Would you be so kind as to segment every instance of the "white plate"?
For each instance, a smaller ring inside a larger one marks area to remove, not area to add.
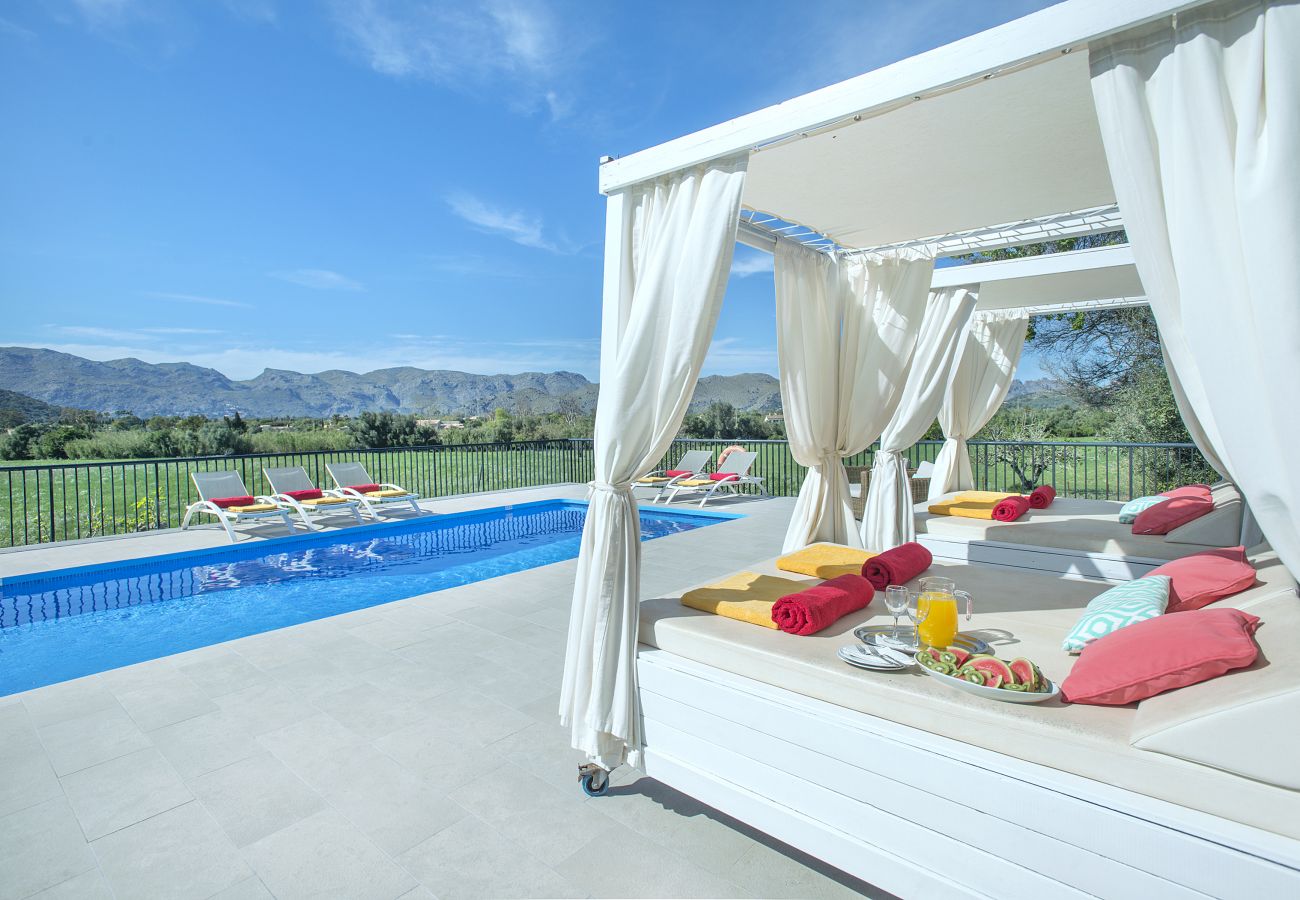
[[[855,667],[878,671],[897,671],[907,668],[907,666],[875,654],[861,645],[851,645],[839,648],[838,655],[841,660]]]
[[[910,654],[915,653],[916,649],[908,640],[896,641],[891,637],[892,625],[861,626],[854,630],[854,635],[865,644],[878,647],[882,646]],[[989,645],[984,640],[967,633],[960,632],[953,638],[953,645],[958,646],[972,654],[985,653],[989,651]],[[911,626],[900,626],[900,630],[905,633],[911,630]]]
[[[1045,702],[1059,696],[1059,686],[1047,679],[1048,691],[1032,692],[1023,692],[993,688],[975,684],[956,677],[943,674],[922,665],[917,665],[922,671],[944,683],[969,693],[997,701],[1024,704]]]

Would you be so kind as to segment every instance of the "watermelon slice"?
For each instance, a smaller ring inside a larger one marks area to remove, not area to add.
[[[1015,658],[1008,665],[1015,677],[1017,684],[1022,685],[1028,690],[1037,690],[1041,679],[1041,674],[1033,662],[1025,658]]]
[[[964,666],[968,661],[971,655],[968,651],[956,646],[947,647],[945,651],[951,654],[955,657],[955,664],[960,668]]]
[[[968,665],[985,675],[985,686],[994,686],[991,682],[996,680],[998,688],[1015,682],[1015,677],[1006,663],[995,657],[978,657],[971,660]]]

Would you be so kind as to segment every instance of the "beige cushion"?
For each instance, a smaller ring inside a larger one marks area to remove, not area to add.
[[[1112,501],[1059,498],[1045,509],[1030,511],[1013,523],[930,515],[925,504],[916,506],[917,534],[964,541],[989,541],[1086,552],[1125,558],[1176,559],[1220,544],[1171,543],[1159,535],[1133,535],[1131,526],[1118,523],[1118,514],[1124,503]]]
[[[1132,745],[1300,791],[1300,767],[1295,752],[1300,743],[1300,624],[1300,599],[1296,595],[1296,583],[1273,553],[1251,559],[1256,563],[1259,584],[1250,590],[1218,602],[1211,608],[1230,607],[1248,612],[1262,619],[1256,637],[1262,654],[1253,666],[1203,683],[1153,697],[1140,703],[1132,735]]]
[[[755,680],[990,750],[1294,837],[1300,837],[1300,793],[1240,777],[1217,768],[1132,746],[1130,742],[1139,708],[1071,705],[1056,701],[1031,706],[1002,703],[963,694],[915,671],[891,673],[862,672],[845,665],[834,655],[838,647],[854,641],[852,629],[862,623],[887,624],[892,620],[879,600],[820,634],[802,638],[683,608],[674,593],[642,602],[640,641],[663,650]],[[937,561],[929,572],[950,577],[975,596],[975,621],[961,626],[1001,641],[995,649],[1004,659],[1022,655],[1033,659],[1053,681],[1061,682],[1076,659],[1060,650],[1060,640],[1089,600],[1109,587],[1108,583]],[[747,567],[753,571],[780,575],[771,562]]]

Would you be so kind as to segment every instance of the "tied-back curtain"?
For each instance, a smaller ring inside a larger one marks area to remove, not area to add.
[[[977,293],[968,287],[953,287],[931,293],[910,371],[895,414],[881,435],[880,447],[875,456],[861,532],[864,547],[877,551],[883,551],[916,539],[915,520],[907,461],[903,453],[922,437],[936,419],[960,351],[968,323],[977,302]]]
[[[745,158],[700,166],[641,185],[610,201],[605,264],[618,272],[607,272],[602,325],[601,391],[594,428],[594,473],[576,573],[560,707],[561,721],[571,728],[573,746],[610,770],[641,749],[635,661],[638,623],[640,544],[638,508],[629,486],[654,468],[676,436],[693,393],[718,317],[731,263],[746,167]]]
[[[1293,462],[1300,443],[1300,419],[1294,411],[1300,381],[1300,175],[1300,7],[1295,2],[1236,1],[1209,3],[1091,49],[1092,87],[1110,170],[1139,273],[1161,334],[1175,392],[1197,443],[1237,484],[1265,536],[1291,571],[1300,573],[1300,470]]]
[[[928,496],[932,499],[948,492],[973,489],[974,478],[966,441],[981,429],[1001,406],[1011,385],[1027,334],[1028,316],[1022,310],[979,312],[971,318],[959,359],[952,373],[938,417],[945,441],[936,459]]]
[[[786,242],[779,242],[775,254],[779,366],[783,408],[792,456],[809,469],[799,493],[784,544],[787,553],[819,540],[860,546],[861,537],[853,518],[849,487],[841,460],[865,450],[879,435],[897,408],[923,319],[934,256],[927,248],[841,259]]]

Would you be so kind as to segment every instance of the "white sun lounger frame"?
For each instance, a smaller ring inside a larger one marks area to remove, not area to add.
[[[269,501],[296,513],[308,530],[316,530],[312,520],[350,513],[357,524],[362,524],[358,501],[344,498],[345,502],[318,507],[301,503],[286,493],[286,491],[313,490],[317,488],[303,467],[264,468],[263,472],[268,484],[275,493],[270,496]],[[323,495],[331,497],[341,496],[336,492],[322,490]]]
[[[664,503],[671,503],[679,496],[684,494],[691,499],[697,494],[703,494],[698,504],[701,508],[719,492],[739,493],[739,489],[747,485],[757,486],[761,496],[767,496],[762,477],[749,475],[749,471],[757,457],[757,453],[748,451],[732,451],[718,466],[715,474],[729,475],[733,477],[722,480],[711,481],[707,486],[682,485],[678,482],[691,479],[683,478],[665,487],[666,497]],[[658,502],[660,497],[656,497],[654,502]]]
[[[238,472],[231,470],[217,472],[199,472],[191,471],[190,475],[201,499],[188,506],[180,530],[187,530],[195,515],[209,515],[215,517],[225,530],[232,544],[237,540],[233,525],[269,519],[280,519],[290,534],[295,530],[287,511],[276,502],[277,509],[258,512],[235,512],[221,507],[214,503],[211,498],[250,496]],[[264,496],[254,496],[255,503],[275,503],[272,498]]]
[[[672,471],[685,471],[689,474],[673,476],[666,482],[646,482],[642,481],[634,482],[633,487],[653,488],[658,490],[651,502],[657,503],[673,485],[682,480],[698,477],[704,473],[712,459],[712,451],[706,450],[691,450],[684,452],[677,465],[673,467]],[[660,477],[665,476],[669,470],[663,469],[649,473],[642,478]]]
[[[326,469],[337,488],[325,492],[332,496],[338,496],[358,501],[369,518],[378,520],[378,508],[391,504],[408,504],[415,514],[422,516],[423,512],[417,504],[420,495],[410,491],[399,485],[383,482],[372,482],[364,464],[349,461],[346,463],[326,463]],[[378,483],[381,489],[404,491],[404,496],[380,497],[370,497],[352,489],[349,485]],[[357,472],[358,480],[345,474],[341,478],[339,473],[345,473],[349,468]]]

